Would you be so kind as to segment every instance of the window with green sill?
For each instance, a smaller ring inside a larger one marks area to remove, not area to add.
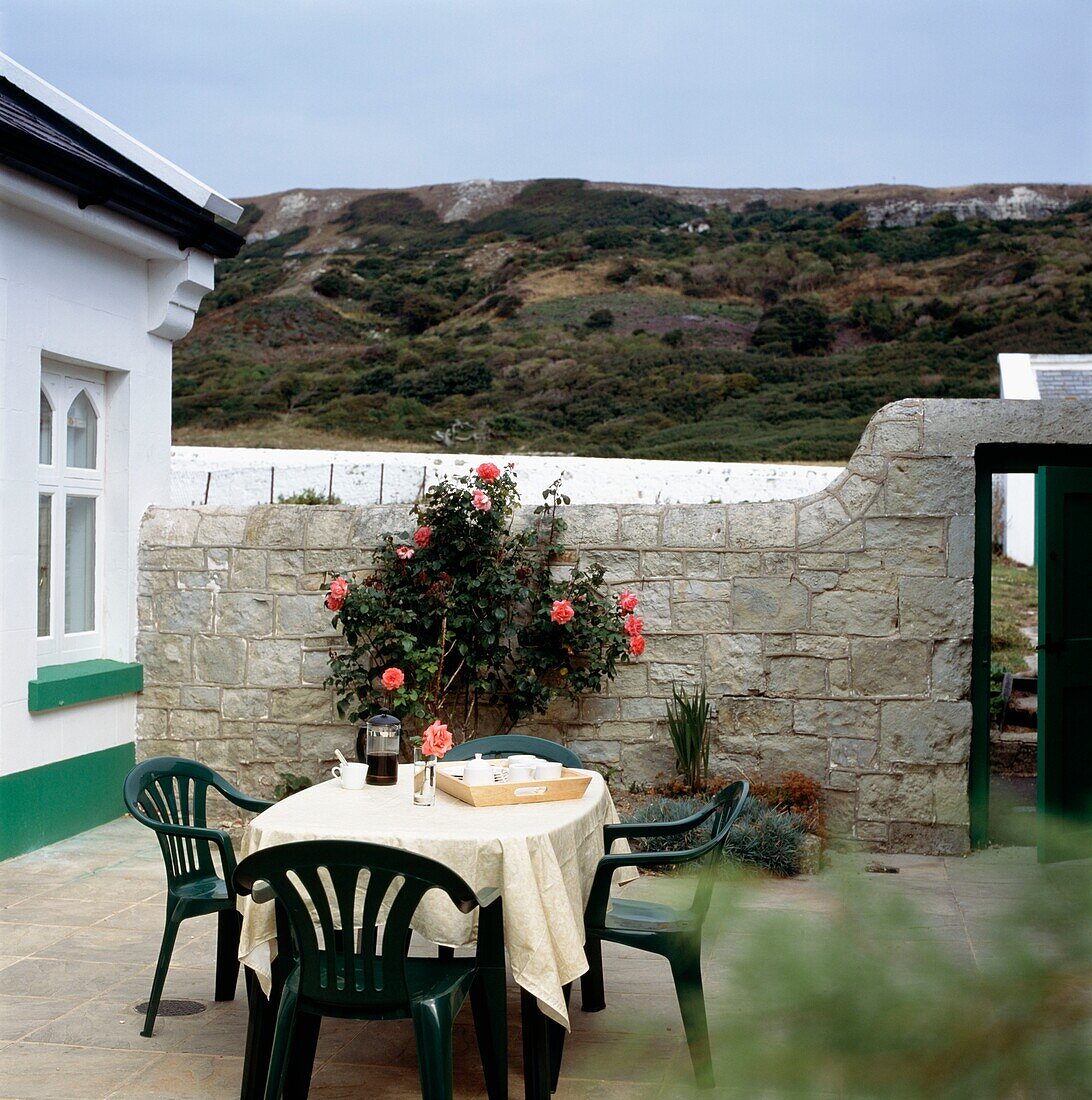
[[[28,683],[28,710],[32,712],[46,711],[139,692],[143,689],[143,666],[139,663],[94,659],[77,662],[40,667],[36,678]]]

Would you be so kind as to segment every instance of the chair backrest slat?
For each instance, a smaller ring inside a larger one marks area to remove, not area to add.
[[[465,913],[476,907],[476,899],[467,884],[448,868],[425,857],[384,846],[346,841],[307,841],[275,846],[252,854],[239,865],[235,875],[236,890],[245,896],[257,881],[266,881],[287,919],[299,965],[300,993],[315,1002],[332,1007],[366,1006],[381,1009],[409,1009],[405,967],[413,917],[424,895],[435,888],[441,890]],[[380,920],[384,925],[380,952],[375,951]],[[367,875],[366,887],[360,882]]]

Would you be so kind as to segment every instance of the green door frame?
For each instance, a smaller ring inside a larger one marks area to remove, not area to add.
[[[980,444],[976,449],[973,634],[971,695],[973,714],[969,775],[970,837],[973,849],[985,847],[989,839],[989,695],[991,616],[992,538],[992,479],[995,474],[1036,473],[1041,466],[1067,466],[1092,467],[1092,447],[1060,444],[998,444]]]

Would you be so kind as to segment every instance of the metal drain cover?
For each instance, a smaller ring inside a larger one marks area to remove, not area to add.
[[[207,1007],[204,1003],[192,1000],[162,1000],[159,1005],[158,1016],[171,1017],[196,1015],[205,1011]],[[146,1014],[148,1007],[148,1002],[142,1002],[134,1006],[134,1012],[142,1016]]]

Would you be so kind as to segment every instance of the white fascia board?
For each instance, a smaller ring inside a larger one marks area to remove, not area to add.
[[[18,171],[0,166],[0,205],[4,202],[144,259],[177,261],[186,254],[171,237],[136,222],[129,218],[104,208],[92,207],[80,210],[74,197],[68,192],[30,177]]]
[[[235,224],[241,215],[242,207],[178,167],[108,121],[46,82],[4,54],[0,52],[0,75],[52,110],[84,130],[200,207]]]
[[[1040,395],[1037,378],[1032,368],[1031,355],[1024,353],[1002,353],[997,356],[1000,372],[1000,398],[1012,400],[1040,400]]]

